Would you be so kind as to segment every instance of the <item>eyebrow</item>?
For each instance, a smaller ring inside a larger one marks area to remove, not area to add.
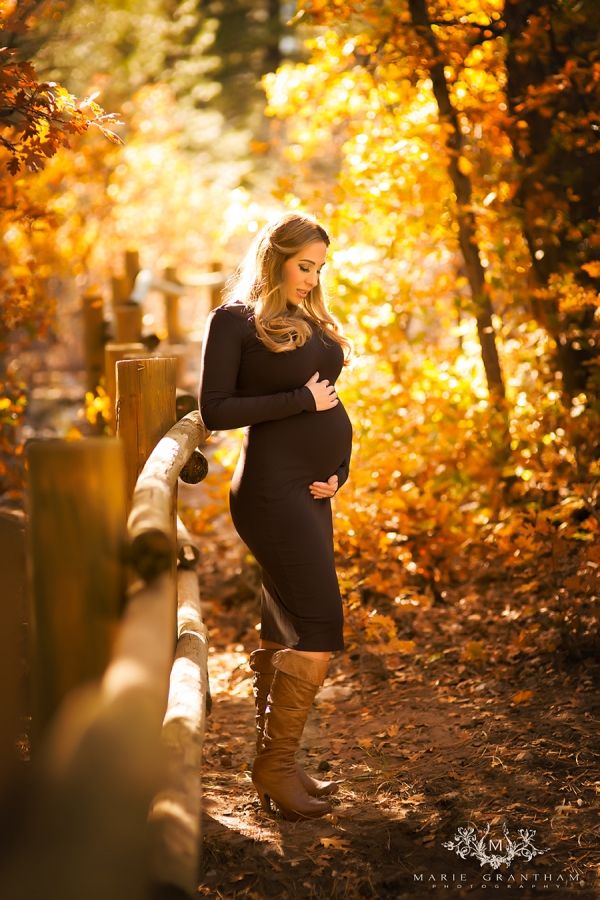
[[[317,264],[312,260],[308,259],[301,259],[300,262],[305,262],[315,265]],[[324,261],[321,265],[322,268],[326,263]]]

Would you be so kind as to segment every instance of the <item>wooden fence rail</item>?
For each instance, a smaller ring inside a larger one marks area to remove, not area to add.
[[[195,449],[207,438],[197,410],[163,431],[144,463],[135,484],[124,541],[118,539],[127,501],[127,449],[133,438],[91,438],[76,442],[35,442],[27,449],[31,473],[30,528],[32,598],[37,611],[36,648],[45,643],[44,665],[37,682],[48,727],[35,754],[36,801],[28,824],[9,863],[0,872],[0,895],[19,900],[146,900],[150,896],[190,897],[196,890],[200,840],[201,754],[206,710],[209,700],[206,629],[202,621],[197,577],[194,567],[199,552],[175,514],[177,480],[183,469],[187,480],[201,480],[208,468]],[[108,662],[98,682],[84,663],[84,653],[79,670],[59,665],[61,655],[66,658],[78,649],[77,616],[94,601],[93,577],[101,577],[94,552],[111,571],[121,571],[124,583],[121,618],[110,601],[108,629],[115,634]],[[60,581],[73,611],[73,630],[66,643],[61,637],[60,619],[65,612],[64,596],[48,588],[47,576],[67,561],[74,539],[78,546],[71,570],[80,574],[79,595]],[[99,528],[97,518],[101,501],[90,502],[112,479],[120,480],[118,511],[105,516],[108,523]],[[117,369],[117,397],[119,393],[119,367],[165,368],[165,359],[141,359],[119,362]],[[97,448],[103,455],[110,446],[111,470],[90,462],[85,476],[81,465]],[[44,669],[61,672],[60,691],[45,695]],[[59,461],[50,472],[45,464],[49,449]],[[175,409],[175,382],[168,379],[167,389]],[[96,518],[96,529],[88,533],[88,514]],[[44,617],[56,624],[49,636]],[[76,488],[70,487],[72,474],[77,473]],[[62,514],[53,522],[54,507]]]

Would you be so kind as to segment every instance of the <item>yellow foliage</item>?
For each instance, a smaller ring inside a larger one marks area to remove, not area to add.
[[[110,398],[103,387],[99,385],[96,389],[95,393],[90,391],[85,393],[84,404],[84,414],[87,421],[92,425],[96,425],[99,421],[99,416],[103,422],[110,421],[111,411],[111,402]]]

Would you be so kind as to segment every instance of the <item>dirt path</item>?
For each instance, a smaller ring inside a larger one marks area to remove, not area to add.
[[[373,668],[341,655],[336,658],[305,733],[302,761],[311,772],[344,779],[332,814],[318,821],[290,823],[262,812],[249,777],[253,748],[253,708],[246,652],[256,644],[221,643],[219,635],[231,633],[231,612],[213,624],[210,669],[214,704],[204,751],[204,838],[201,895],[219,897],[412,897],[440,889],[479,895],[493,888],[495,895],[538,896],[545,878],[545,891],[568,890],[581,898],[600,896],[592,883],[600,861],[598,700],[592,686],[599,667],[587,664],[570,674],[524,665],[519,668],[519,685],[531,685],[535,693],[527,703],[510,703],[515,692],[513,667],[504,666],[461,678],[445,659],[426,667],[412,656]],[[470,822],[481,834],[488,823],[493,827],[489,837],[502,838],[503,821],[514,839],[519,828],[536,829],[533,846],[547,851],[528,863],[523,858],[494,870],[471,857],[464,861],[441,844],[454,838],[457,828]],[[247,604],[236,610],[236,627],[248,616],[248,638],[253,638],[253,617]],[[505,881],[511,873],[517,884]]]
[[[377,655],[363,648],[336,656],[305,730],[300,758],[309,771],[342,780],[333,813],[319,820],[291,823],[262,811],[250,779],[254,742],[254,713],[248,655],[258,644],[257,576],[225,515],[214,519],[216,495],[224,489],[213,459],[212,481],[181,499],[198,509],[200,500],[212,530],[206,536],[200,570],[205,618],[211,637],[209,668],[213,705],[204,745],[204,803],[202,865],[198,895],[219,898],[397,898],[431,896],[515,897],[565,894],[587,900],[600,897],[600,825],[598,815],[600,780],[599,698],[600,662],[543,653],[519,639],[506,597],[523,597],[523,585],[489,577],[484,588],[474,583],[449,592],[445,604],[416,612],[407,637],[418,634],[415,653]],[[511,840],[519,839],[519,829],[530,829],[528,846],[540,851],[529,860],[518,854],[511,863],[481,864],[470,850],[464,859],[442,844],[458,840],[458,829],[471,826],[479,838],[491,827],[482,849],[490,856],[509,853],[503,823]]]

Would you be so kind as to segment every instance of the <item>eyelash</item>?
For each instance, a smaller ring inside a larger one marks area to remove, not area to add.
[[[310,271],[309,268],[301,266],[299,266],[300,270],[303,272],[307,273]],[[317,273],[320,277],[321,271],[321,270],[320,269]]]

